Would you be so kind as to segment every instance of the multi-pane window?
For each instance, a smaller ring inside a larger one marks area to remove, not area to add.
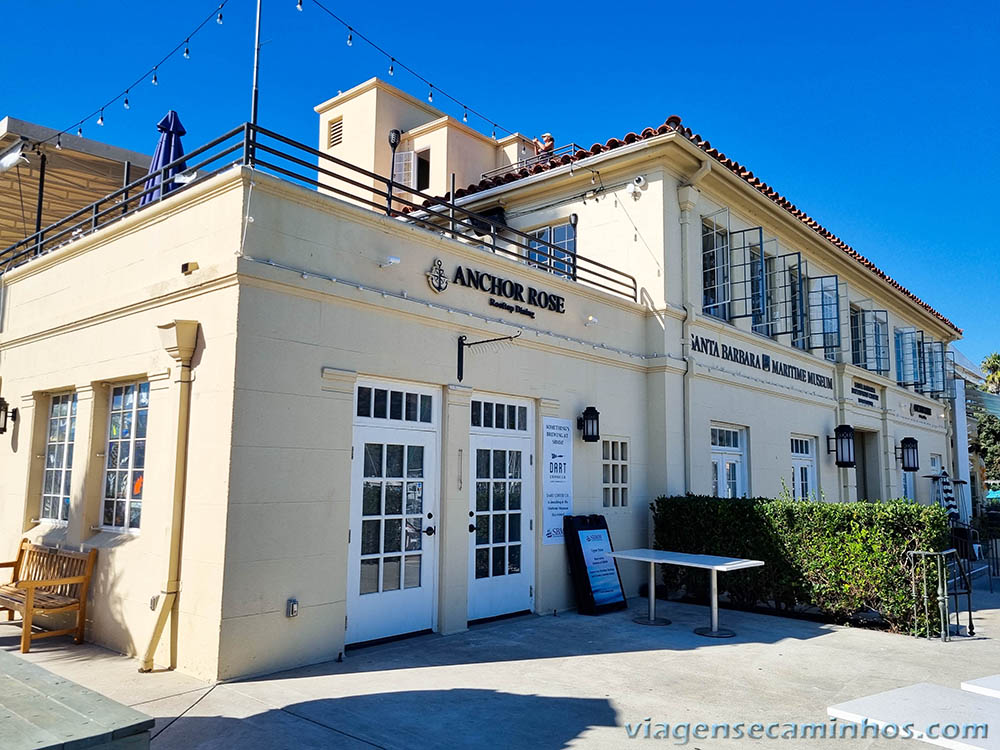
[[[723,426],[711,426],[711,487],[713,496],[730,498],[746,496],[747,484],[745,460],[746,438],[746,430],[742,428]]]
[[[571,279],[576,277],[576,236],[575,229],[568,223],[539,228],[529,233],[534,239],[529,241],[528,257],[531,264],[548,270],[555,274]]]
[[[386,388],[358,386],[357,393],[356,416],[366,418],[416,423],[432,423],[432,399],[431,395],[414,393]]]
[[[852,305],[850,311],[852,364],[882,375],[887,375],[889,371],[889,354],[887,313],[883,310],[868,310]]]
[[[523,454],[521,450],[476,449],[475,548],[474,570],[476,579],[519,574],[522,568],[522,488]]]
[[[627,507],[629,490],[629,444],[627,440],[615,440],[604,439],[602,443],[602,471],[603,507]]]
[[[527,416],[527,407],[499,402],[472,400],[471,405],[471,426],[475,428],[487,428],[497,430],[524,432],[528,431]]]
[[[730,284],[730,264],[728,212],[702,218],[702,231],[703,313],[724,320],[729,320]]]
[[[77,394],[70,393],[52,396],[49,412],[40,516],[43,520],[58,522],[67,522],[69,517],[71,474],[73,459],[77,406]]]
[[[111,395],[103,501],[102,523],[106,527],[124,530],[134,530],[140,527],[142,500],[144,488],[144,474],[149,396],[149,382],[137,382],[113,387]]]
[[[791,483],[790,489],[793,497],[798,500],[816,499],[816,455],[814,438],[793,436],[790,441],[792,466]]]

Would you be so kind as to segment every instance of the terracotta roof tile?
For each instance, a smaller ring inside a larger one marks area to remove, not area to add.
[[[919,305],[940,321],[960,334],[962,330],[947,318],[878,268],[875,264],[798,208],[776,190],[755,176],[749,168],[729,158],[689,128],[681,126],[681,117],[671,114],[663,124],[655,128],[646,126],[639,135],[630,131],[623,139],[611,138],[604,144],[594,143],[589,150],[579,150],[573,155],[567,154],[516,172],[510,172],[500,178],[491,178],[455,191],[456,199],[484,190],[592,156],[629,144],[671,132],[678,133],[778,205],[783,208],[878,277]]]

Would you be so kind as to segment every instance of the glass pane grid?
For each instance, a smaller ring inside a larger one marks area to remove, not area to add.
[[[475,500],[475,531],[474,576],[478,579],[521,573],[522,503],[522,452],[514,450],[498,450],[478,449],[476,457],[476,474],[477,480]]]
[[[602,447],[602,501],[603,507],[628,507],[629,466],[628,461],[629,449],[627,440],[602,440]]]
[[[527,432],[527,407],[490,401],[472,400],[470,412],[470,423],[472,427],[483,428],[489,428],[511,432]]]
[[[421,423],[428,424],[432,423],[432,396],[394,389],[368,386],[359,386],[356,390],[356,417],[400,422]]]
[[[361,538],[360,595],[414,588],[421,586],[424,498],[424,447],[415,445],[367,443],[363,446],[363,469]],[[406,398],[400,398],[400,408],[406,411]],[[419,410],[419,401],[413,401],[414,407]]]
[[[69,516],[71,475],[76,424],[77,393],[52,396],[47,427],[47,435],[40,518],[44,520],[59,522],[67,522]]]
[[[140,527],[143,491],[149,398],[149,382],[137,382],[113,387],[111,394],[108,435],[106,451],[102,521],[103,526],[124,530],[134,530]]]

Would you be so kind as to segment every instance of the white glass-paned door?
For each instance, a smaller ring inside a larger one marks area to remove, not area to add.
[[[349,552],[347,622],[347,642],[354,643],[432,628],[434,623],[434,607],[438,518],[436,434],[430,431],[355,426],[354,457],[352,462],[351,521]]]
[[[470,494],[470,572],[469,619],[478,619],[532,609],[534,481],[530,438],[483,435],[473,435],[471,439]]]

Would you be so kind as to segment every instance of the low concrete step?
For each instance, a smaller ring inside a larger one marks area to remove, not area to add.
[[[1000,675],[989,676],[961,683],[962,690],[980,694],[1000,699]]]
[[[927,683],[926,682],[861,698],[832,706],[827,709],[828,716],[859,724],[866,722],[884,729],[888,724],[899,728],[899,738],[904,737],[905,727],[910,726],[911,738],[934,745],[959,750],[1000,750],[1000,733],[995,728],[1000,725],[1000,699],[989,696]],[[942,737],[953,732],[952,727],[958,727],[957,737]],[[989,725],[985,732],[982,725]]]

